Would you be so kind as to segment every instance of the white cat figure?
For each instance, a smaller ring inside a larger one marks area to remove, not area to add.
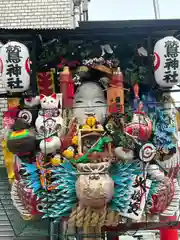
[[[28,107],[30,108],[36,106],[40,104],[40,97],[38,96],[30,98],[25,98],[24,100],[24,104]]]
[[[44,136],[48,137],[47,134],[51,135],[51,133],[55,131],[55,133],[58,129],[58,125],[61,129],[63,125],[62,113],[61,115],[62,111],[61,105],[62,101],[59,100],[62,99],[62,95],[61,93],[59,97],[59,93],[57,96],[55,93],[50,96],[40,95],[40,103],[42,108],[43,109],[39,111],[39,115],[37,119],[36,120],[35,124],[37,132],[41,135],[46,135]],[[58,108],[59,106],[59,102],[60,104],[60,108]]]
[[[40,96],[40,100],[41,108],[44,109],[58,109],[59,105],[59,100],[56,94],[57,93],[54,93],[50,96],[46,96],[42,94]]]
[[[56,151],[60,149],[61,145],[61,142],[59,138],[60,137],[54,136],[47,138],[41,141],[40,144],[40,148],[42,153],[47,154],[56,153]]]
[[[49,111],[57,109],[59,110],[59,115],[63,116],[62,115],[62,93],[58,94],[54,93],[52,95],[48,96],[46,96],[42,94],[40,96],[40,101],[41,107],[44,111],[49,110]]]
[[[49,154],[49,153],[53,153],[60,148],[60,140],[59,138],[61,134],[61,130],[63,125],[63,120],[61,115],[62,111],[62,107],[61,109],[62,103],[62,94],[60,94],[60,96],[54,93],[50,96],[40,95],[40,102],[42,110],[39,111],[39,115],[35,123],[36,129],[41,139],[45,139],[40,142],[40,148],[42,152]],[[53,136],[54,134],[59,136]]]

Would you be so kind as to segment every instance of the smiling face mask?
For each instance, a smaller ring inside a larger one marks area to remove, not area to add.
[[[106,112],[106,100],[104,96],[104,94],[101,87],[97,83],[91,82],[85,82],[87,83],[83,83],[80,87],[79,86],[75,94],[73,106],[73,114],[78,120],[79,124],[84,124],[88,116],[93,115],[94,115],[96,119],[99,123],[103,124]]]

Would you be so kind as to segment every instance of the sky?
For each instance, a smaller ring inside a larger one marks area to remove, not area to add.
[[[89,20],[122,20],[143,19],[153,19],[154,17],[153,4],[153,0],[92,0],[89,4]],[[180,18],[180,0],[159,0],[160,13],[160,17],[164,19],[176,18]]]

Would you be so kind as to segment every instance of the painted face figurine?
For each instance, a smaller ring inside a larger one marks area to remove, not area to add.
[[[83,125],[89,116],[94,116],[98,122],[102,124],[104,121],[105,116],[106,112],[106,102],[103,91],[99,84],[92,82],[86,82],[79,86],[75,94],[73,106],[73,116],[77,118],[79,124]]]

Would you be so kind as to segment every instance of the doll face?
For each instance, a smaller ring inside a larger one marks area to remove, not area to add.
[[[93,115],[95,116],[97,121],[102,124],[104,120],[106,112],[106,102],[102,88],[97,84],[92,82],[88,82],[83,84],[77,89],[77,90],[75,94],[73,108],[73,112],[74,116],[78,119],[79,124],[84,124],[88,116]]]

